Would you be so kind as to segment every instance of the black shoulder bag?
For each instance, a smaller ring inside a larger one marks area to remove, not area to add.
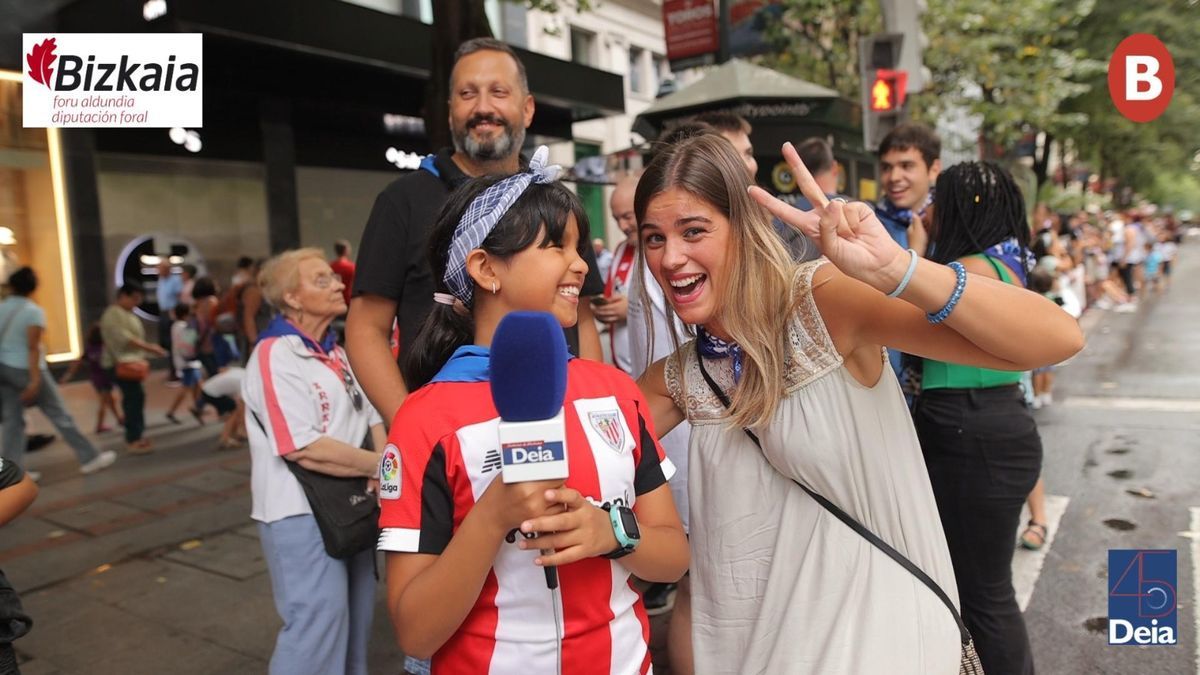
[[[284,458],[283,462],[299,482],[305,493],[322,537],[327,554],[337,559],[346,559],[375,546],[378,538],[378,522],[380,511],[376,497],[367,491],[367,479],[363,477],[337,477],[309,470],[297,463]],[[373,450],[369,429],[361,447]],[[266,436],[266,429],[256,413],[248,411]]]
[[[945,605],[950,611],[959,629],[962,642],[959,675],[985,675],[969,631],[965,626],[958,611],[941,587],[910,560],[827,499],[793,478],[792,481],[817,502],[821,506],[908,571],[930,589]],[[708,386],[726,408],[731,406],[730,400],[706,370],[698,349],[696,355],[700,371]],[[762,447],[758,436],[748,428],[743,428],[744,432],[761,451]]]

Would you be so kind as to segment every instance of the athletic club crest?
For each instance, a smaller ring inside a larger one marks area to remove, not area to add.
[[[611,449],[619,454],[623,452],[625,446],[624,427],[620,419],[620,412],[615,411],[611,412],[588,412],[589,421],[592,427]]]

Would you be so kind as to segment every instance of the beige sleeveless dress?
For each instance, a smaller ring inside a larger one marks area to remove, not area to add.
[[[666,378],[671,395],[692,424],[689,470],[693,605],[693,646],[697,673],[768,673],[953,675],[959,671],[960,645],[957,627],[948,609],[925,585],[824,509],[790,480],[794,478],[832,501],[919,566],[958,604],[952,565],[916,434],[895,376],[883,353],[883,375],[873,388],[860,385],[844,366],[812,298],[811,278],[824,259],[798,267],[799,308],[790,326],[791,355],[786,367],[786,395],[768,427],[756,429],[765,449],[761,452],[739,428],[729,428],[725,409],[703,380],[697,365],[694,340],[667,359]],[[726,392],[733,388],[730,360],[705,360],[706,369]]]

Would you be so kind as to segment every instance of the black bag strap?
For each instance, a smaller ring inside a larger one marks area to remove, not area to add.
[[[798,481],[790,479],[825,509],[907,570],[931,590],[949,609],[959,629],[963,646],[971,641],[970,635],[962,620],[959,612],[941,587],[916,565],[894,548],[826,498]],[[728,397],[707,371],[697,348],[696,354],[701,374],[712,391],[726,408],[730,408],[731,403]],[[761,451],[761,442],[755,433],[748,428],[743,428],[744,432]]]

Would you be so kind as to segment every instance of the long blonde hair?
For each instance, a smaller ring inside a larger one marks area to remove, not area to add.
[[[732,245],[726,252],[727,280],[725,287],[719,290],[716,318],[743,351],[743,373],[732,397],[731,423],[738,426],[761,426],[770,420],[784,394],[785,359],[790,352],[787,326],[794,310],[793,263],[772,225],[770,214],[753,200],[746,191],[750,183],[744,165],[731,144],[718,134],[703,134],[679,142],[659,152],[643,173],[635,194],[635,215],[641,224],[651,199],[669,189],[677,187],[707,202],[730,220]],[[650,306],[642,283],[643,305]],[[674,313],[668,302],[668,318],[673,321]]]

